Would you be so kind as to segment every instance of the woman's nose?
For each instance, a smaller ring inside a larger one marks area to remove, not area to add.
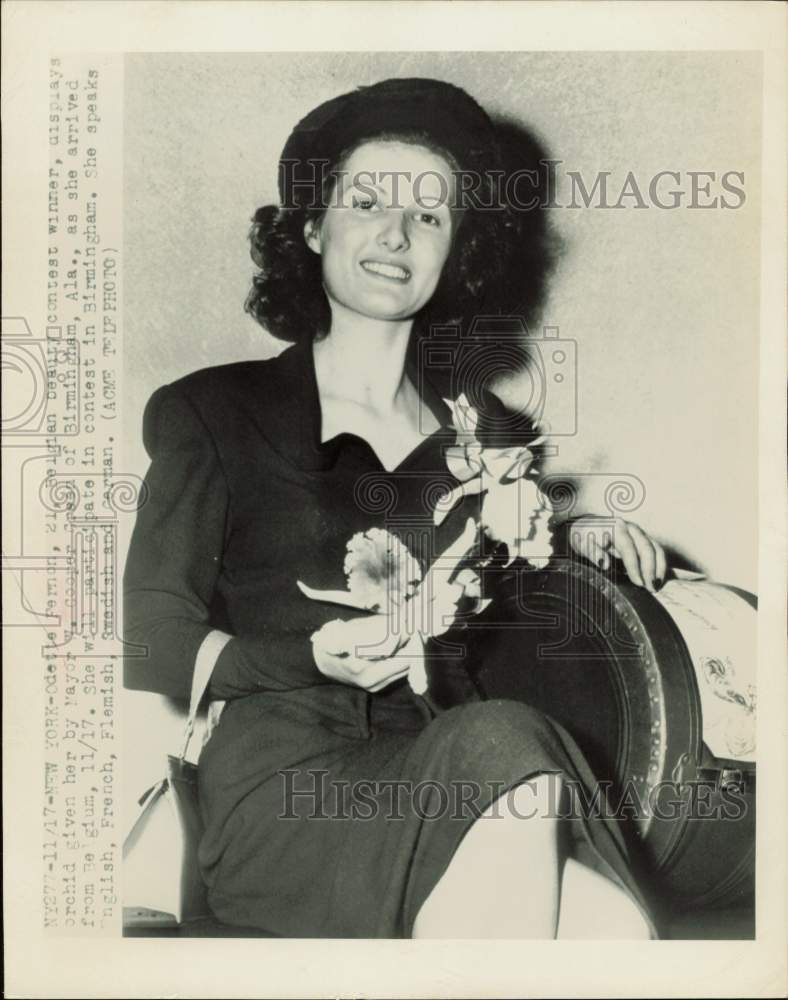
[[[392,251],[407,249],[409,245],[405,215],[403,211],[389,211],[384,214],[382,225],[378,237],[379,244]]]

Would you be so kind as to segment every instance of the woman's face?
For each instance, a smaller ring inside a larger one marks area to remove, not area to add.
[[[451,248],[453,232],[453,177],[451,167],[441,156],[425,147],[394,141],[369,141],[358,147],[345,162],[327,210],[316,224],[308,223],[304,231],[309,247],[322,257],[323,284],[333,312],[341,307],[371,318],[395,321],[412,318],[432,297]]]

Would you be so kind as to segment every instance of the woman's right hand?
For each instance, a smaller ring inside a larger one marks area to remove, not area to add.
[[[321,673],[332,679],[357,686],[374,693],[407,674],[416,656],[421,656],[422,647],[420,643],[406,644],[395,652],[400,637],[392,633],[389,616],[376,614],[343,621],[338,619],[328,622],[312,636],[314,660]],[[414,654],[409,653],[409,647],[418,651]]]

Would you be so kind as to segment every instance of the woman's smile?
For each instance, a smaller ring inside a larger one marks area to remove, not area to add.
[[[411,272],[403,266],[374,260],[363,260],[360,265],[366,272],[377,278],[382,278],[388,281],[392,280],[399,283],[404,283],[410,280]]]

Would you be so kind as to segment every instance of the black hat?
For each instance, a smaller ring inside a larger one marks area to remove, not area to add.
[[[383,134],[410,133],[450,154],[461,170],[485,171],[495,167],[499,155],[494,128],[487,114],[475,100],[461,88],[443,81],[426,78],[394,78],[357,89],[324,102],[299,121],[285,144],[279,163],[279,192],[283,207],[321,207],[324,177],[329,166],[336,164],[340,154],[361,142]]]

